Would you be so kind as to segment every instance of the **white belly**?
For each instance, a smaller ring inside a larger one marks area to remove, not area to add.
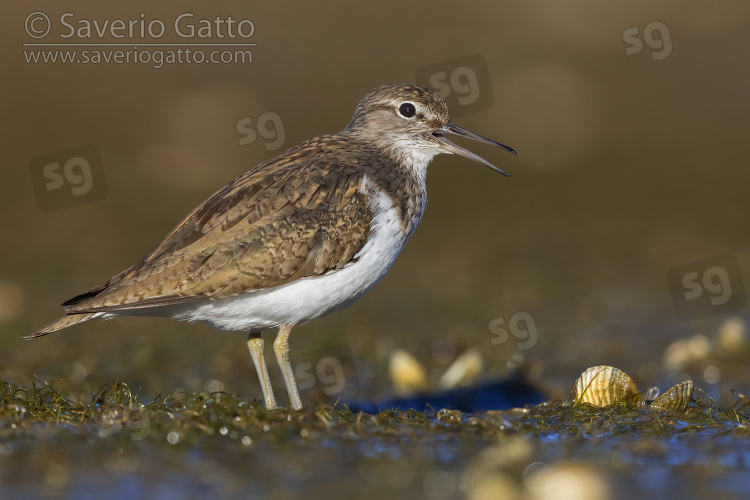
[[[347,306],[362,296],[382,278],[392,265],[411,235],[402,232],[399,212],[388,195],[380,191],[365,178],[361,190],[375,195],[370,198],[370,207],[374,215],[368,240],[355,257],[356,261],[338,270],[332,271],[320,276],[304,278],[273,288],[250,292],[219,300],[208,300],[163,308],[132,311],[139,315],[167,316],[175,319],[192,322],[203,321],[219,329],[239,331],[256,331],[279,326],[283,323],[290,324],[302,323]],[[420,219],[424,207],[419,210]],[[108,314],[102,318],[112,317]]]

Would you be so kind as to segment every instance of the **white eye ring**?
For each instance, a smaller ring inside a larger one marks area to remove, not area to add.
[[[413,119],[416,115],[416,106],[413,102],[405,101],[399,106],[398,111],[399,115],[403,118],[408,119]]]

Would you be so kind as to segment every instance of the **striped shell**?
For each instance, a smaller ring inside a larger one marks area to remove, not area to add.
[[[587,403],[597,407],[603,407],[612,406],[619,403],[634,404],[642,404],[643,400],[633,380],[624,372],[616,368],[602,365],[589,368],[577,379],[574,389],[574,403]]]
[[[692,398],[694,386],[692,380],[689,380],[676,385],[655,399],[649,406],[650,409],[661,411],[686,411],[690,404]]]

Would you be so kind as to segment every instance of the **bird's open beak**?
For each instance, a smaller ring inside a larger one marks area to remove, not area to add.
[[[433,134],[441,144],[441,148],[446,152],[460,155],[472,160],[483,164],[493,170],[507,176],[511,175],[475,154],[457,145],[446,138],[444,134],[451,134],[499,147],[514,154],[518,154],[515,150],[502,144],[460,127],[449,121],[445,126],[433,132]]]

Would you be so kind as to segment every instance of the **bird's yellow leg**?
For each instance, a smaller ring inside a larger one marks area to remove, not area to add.
[[[302,404],[293,372],[290,361],[290,352],[288,340],[293,325],[289,324],[281,324],[278,334],[274,342],[274,349],[278,363],[281,369],[284,380],[288,393],[290,402],[293,409],[298,410],[302,408]]]
[[[260,381],[261,386],[264,397],[265,405],[266,409],[276,409],[276,404],[275,399],[263,353],[264,343],[260,332],[249,332],[247,344]]]

